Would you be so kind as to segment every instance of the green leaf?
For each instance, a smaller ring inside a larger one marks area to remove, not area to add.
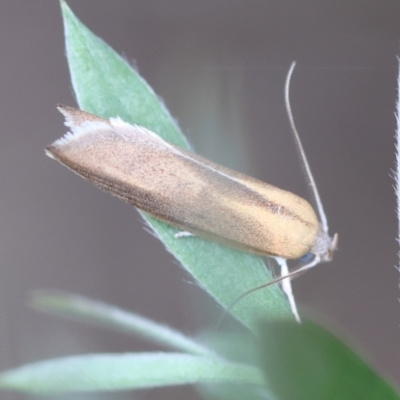
[[[207,344],[223,357],[232,361],[246,364],[247,365],[256,365],[258,360],[258,342],[250,331],[244,330],[240,333],[221,333],[213,331],[203,332],[200,336],[201,341]],[[197,390],[203,398],[217,400],[273,400],[278,400],[272,393],[268,387],[243,385],[237,386],[230,384],[215,384],[204,383],[195,385]]]
[[[231,363],[219,359],[195,356],[179,353],[129,353],[127,354],[105,354],[74,356],[29,364],[13,370],[0,373],[0,388],[35,393],[69,392],[78,391],[108,391],[141,389],[165,386],[190,384],[202,382],[219,382],[265,386],[265,381],[260,370],[254,367],[236,363]]]
[[[379,376],[363,359],[329,331],[315,323],[309,322],[298,324],[287,321],[276,321],[262,324],[261,333],[261,344],[260,353],[262,357],[262,365],[272,390],[280,400],[353,400],[357,399],[368,400],[382,399],[387,400],[399,400],[399,396],[386,380]]]
[[[215,356],[214,352],[196,341],[169,327],[155,322],[137,314],[132,313],[104,303],[91,300],[80,296],[53,291],[35,291],[32,297],[31,305],[39,310],[54,313],[60,316],[72,318],[88,323],[92,323],[116,329],[123,332],[140,336],[146,339],[170,348],[180,351],[203,356]]]
[[[196,388],[199,393],[203,398],[213,400],[280,400],[272,394],[270,390],[261,386],[245,385],[219,384],[206,384],[197,384]]]
[[[157,133],[166,140],[176,145],[188,148],[187,143],[174,120],[150,87],[129,64],[100,39],[87,29],[75,16],[65,2],[61,2],[64,21],[67,55],[73,86],[80,108],[103,117],[119,116],[128,122],[144,126]],[[230,249],[196,237],[177,238],[173,237],[177,230],[147,215],[142,214],[144,218],[157,234],[167,248],[195,278],[204,289],[221,304],[225,307],[246,290],[270,280],[271,276],[261,259],[257,256]],[[292,318],[287,300],[277,285],[261,291],[256,292],[246,297],[233,308],[232,314],[245,325],[255,329],[255,322],[260,316],[271,317]]]

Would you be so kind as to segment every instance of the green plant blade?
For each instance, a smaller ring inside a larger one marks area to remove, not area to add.
[[[272,390],[280,400],[352,400],[356,399],[371,400],[381,399],[390,400],[399,400],[399,396],[386,380],[379,376],[363,359],[329,331],[315,323],[307,322],[300,325],[286,321],[276,321],[263,324],[261,331],[261,344],[260,353],[262,357],[262,365]]]
[[[74,90],[80,107],[85,110],[103,117],[119,116],[128,122],[142,125],[158,134],[171,143],[187,148],[187,143],[173,119],[149,86],[125,61],[100,39],[87,29],[75,16],[65,2],[61,1],[66,41],[66,51]],[[226,248],[214,243],[194,237],[176,239],[174,235],[177,230],[147,215],[142,214],[144,218],[157,234],[170,252],[174,255],[207,292],[225,307],[246,290],[270,280],[271,276],[261,259],[257,256]],[[253,293],[242,300],[232,309],[232,314],[245,325],[254,329],[256,320],[261,316],[268,317],[292,318],[287,300],[277,285],[267,289]]]
[[[52,291],[36,291],[33,294],[30,304],[35,308],[41,311],[50,312],[59,316],[71,318],[88,323],[93,323],[118,330],[133,335],[139,336],[156,343],[174,350],[202,356],[215,356],[214,352],[196,341],[169,327],[155,322],[142,316],[118,308],[104,303],[95,301],[76,295]]]
[[[205,343],[215,350],[219,355],[231,361],[242,363],[249,365],[256,365],[258,361],[258,342],[250,331],[243,331],[240,333],[222,333],[209,331],[202,333],[200,337],[201,341]],[[268,387],[254,386],[244,385],[236,386],[229,384],[213,384],[203,383],[196,385],[196,388],[203,398],[207,399],[230,400],[278,400],[272,393]]]
[[[272,394],[270,390],[262,386],[246,385],[218,384],[212,383],[214,384],[197,384],[196,388],[199,393],[204,399],[217,400],[280,400]]]
[[[165,386],[190,384],[202,382],[220,382],[255,385],[265,385],[265,381],[260,370],[254,367],[236,363],[231,363],[221,360],[178,353],[136,353],[132,354],[104,354],[75,356],[45,361],[26,365],[16,369],[0,373],[0,388],[33,393],[44,393],[86,391],[86,392],[103,391],[129,390],[151,388]]]

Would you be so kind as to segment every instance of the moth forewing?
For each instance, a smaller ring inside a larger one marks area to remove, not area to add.
[[[290,259],[298,258],[312,250],[320,232],[318,219],[309,202],[293,194],[231,170],[167,143],[154,133],[144,128],[126,123],[118,119],[105,120],[82,111],[59,105],[59,110],[63,113],[72,131],[46,148],[48,154],[97,186],[160,219],[172,225],[199,236],[218,241],[224,244],[247,251]]]
[[[224,174],[248,188],[248,196],[253,198],[260,203],[260,207],[256,207],[251,203],[244,200],[239,207],[243,209],[241,214],[245,215],[258,214],[254,217],[263,225],[262,230],[272,226],[278,238],[279,237],[285,242],[285,238],[288,234],[288,230],[291,229],[292,240],[285,243],[290,247],[290,243],[296,243],[290,250],[286,249],[286,245],[282,244],[285,248],[281,248],[277,255],[286,254],[284,258],[298,258],[308,252],[314,244],[314,238],[318,235],[319,229],[319,224],[318,219],[312,207],[307,201],[292,193],[281,189],[256,179],[219,165],[195,154],[187,152],[191,158],[197,160],[202,164],[211,168],[216,172]],[[267,243],[260,243],[260,250],[252,250],[258,253],[262,254],[275,255],[270,251],[266,250]],[[303,247],[308,249],[304,251],[300,243],[303,243]],[[264,214],[268,208],[268,214]]]

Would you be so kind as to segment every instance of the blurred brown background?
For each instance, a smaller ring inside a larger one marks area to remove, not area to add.
[[[375,366],[400,385],[400,337],[399,274],[395,267],[397,260],[395,201],[393,189],[395,110],[400,31],[400,3],[396,1],[214,1],[152,0],[83,2],[70,0],[69,5],[86,25],[135,65],[164,101],[200,154],[306,197],[308,193],[294,147],[283,102],[283,84],[290,62],[298,61],[291,88],[293,112],[330,221],[331,233],[340,232],[340,247],[332,264],[322,265],[294,282],[298,303],[343,327],[366,350]],[[43,147],[66,132],[55,106],[59,102],[75,106],[64,51],[62,23],[58,1],[17,1],[1,3],[0,22],[0,116],[2,121],[0,155],[0,361],[1,370],[43,358],[86,352],[137,351],[154,348],[144,342],[115,333],[40,314],[25,307],[29,292],[34,289],[53,288],[77,293],[130,309],[194,335],[204,326],[212,327],[216,320],[207,318],[210,309],[219,310],[191,281],[158,241],[146,232],[135,210],[83,181],[44,155]],[[156,399],[196,398],[191,388],[173,388],[146,392],[91,396],[90,399]],[[27,397],[1,393],[1,399],[21,399]]]

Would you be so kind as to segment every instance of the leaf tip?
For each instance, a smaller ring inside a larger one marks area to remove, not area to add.
[[[69,20],[76,18],[74,14],[69,6],[65,0],[58,0],[60,1],[60,5],[62,16],[64,21],[64,25],[66,25],[66,21]]]
[[[60,6],[63,13],[69,10],[70,12],[70,9],[65,0],[59,0],[60,2]]]

